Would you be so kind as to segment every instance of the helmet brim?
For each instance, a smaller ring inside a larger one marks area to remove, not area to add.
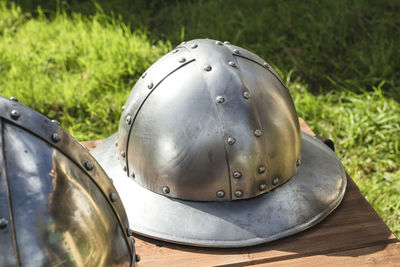
[[[203,247],[243,247],[255,245],[271,241],[297,233],[313,226],[331,213],[340,203],[343,198],[347,184],[346,173],[338,157],[326,145],[306,133],[302,133],[302,162],[296,175],[284,184],[269,192],[254,198],[233,201],[217,202],[203,202],[182,200],[164,196],[146,189],[139,185],[124,172],[118,159],[116,144],[116,134],[112,135],[96,148],[92,153],[113,181],[127,212],[130,228],[138,234],[165,241]]]

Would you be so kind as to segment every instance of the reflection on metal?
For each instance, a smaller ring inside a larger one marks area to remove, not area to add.
[[[177,54],[169,53],[154,64],[147,70],[145,79],[140,79],[131,92],[122,115],[118,132],[118,149],[121,156],[121,168],[126,168],[127,174],[135,173],[135,181],[142,186],[157,193],[181,199],[201,201],[224,201],[249,198],[268,192],[274,188],[273,177],[280,176],[279,184],[283,184],[296,173],[296,160],[300,157],[301,141],[299,124],[293,102],[288,91],[269,69],[267,70],[243,49],[239,54],[233,51],[239,49],[220,41],[204,40],[195,40],[180,46]],[[227,194],[224,198],[218,197],[215,192],[222,190]],[[155,81],[151,91],[147,90],[148,81]],[[259,184],[266,184],[265,190],[259,190]],[[183,58],[187,59],[183,65],[176,62]],[[240,170],[240,175],[245,178],[239,179],[236,170]],[[163,186],[168,186],[170,190],[164,190]],[[194,44],[198,45],[196,49],[191,49]]]
[[[118,134],[109,137],[93,153],[113,180],[127,211],[132,230],[143,235],[174,242],[199,246],[222,247],[235,247],[248,246],[270,241],[299,232],[316,224],[337,207],[344,195],[346,184],[344,169],[336,155],[316,139],[301,133],[295,108],[289,92],[277,73],[269,64],[255,54],[226,42],[211,40],[195,40],[180,44],[177,49],[161,58],[146,71],[146,77],[138,81],[129,96],[119,124]],[[147,86],[150,82],[155,83],[151,91]],[[187,59],[183,64],[179,64],[180,57]],[[126,124],[127,115],[132,119]],[[126,156],[118,159],[123,151]],[[118,147],[113,145],[118,138]]]
[[[324,144],[304,133],[302,151],[303,161],[294,177],[284,184],[269,192],[250,199],[238,199],[234,201],[187,201],[164,196],[146,189],[141,186],[123,172],[117,160],[118,153],[114,143],[116,139],[115,134],[106,140],[94,151],[94,155],[114,182],[129,217],[130,227],[135,233],[161,240],[177,243],[208,247],[244,247],[271,241],[300,232],[318,223],[338,206],[344,195],[346,187],[346,177],[344,169],[336,155]],[[218,190],[214,193],[223,200],[227,198],[222,190]],[[265,189],[263,185],[259,185],[258,190]]]
[[[110,137],[93,152],[95,156],[112,179],[127,210],[132,230],[143,235],[170,241],[200,246],[227,247],[247,246],[269,241],[298,232],[315,224],[330,213],[340,202],[345,191],[346,179],[342,165],[335,155],[311,137],[301,135],[297,114],[289,92],[274,69],[262,59],[247,50],[220,41],[200,39],[178,45],[177,52],[168,53],[149,68],[145,79],[139,79],[128,98],[119,125],[118,134]],[[155,82],[151,91],[147,87],[148,82]],[[130,124],[125,123],[126,115],[131,117]],[[178,62],[183,56],[186,60],[182,65]],[[122,151],[126,156],[117,160]],[[118,138],[118,148],[113,145]],[[135,173],[135,179],[128,177]]]
[[[130,266],[135,259],[134,247],[126,232],[128,221],[118,195],[110,180],[91,156],[80,144],[57,125],[36,112],[13,101],[0,97],[0,227],[0,241],[1,245],[0,256],[0,266]],[[18,108],[20,116],[16,122],[9,111]]]

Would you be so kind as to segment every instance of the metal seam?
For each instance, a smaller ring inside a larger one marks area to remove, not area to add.
[[[261,120],[261,118],[259,110],[258,105],[255,105],[255,109],[257,113],[257,120],[260,126],[260,129],[262,134],[261,138],[263,138],[264,147],[268,152],[269,148],[270,147],[267,147],[266,137]],[[268,157],[268,153],[267,153],[263,156],[265,156],[267,162],[263,163],[267,165],[268,172],[266,178],[272,178],[271,175],[271,171],[270,166],[271,168],[270,158]],[[254,96],[254,95],[246,85],[246,81],[243,77],[242,72],[239,67],[238,73],[239,73],[239,77],[244,87]],[[267,186],[266,190],[261,193],[266,193],[270,191],[272,188],[268,183]],[[237,65],[239,66],[239,63],[235,57],[234,58],[235,60]],[[258,97],[257,99],[253,97],[254,101],[257,102]],[[235,53],[231,55],[235,56]],[[243,57],[241,58],[248,59],[244,57]],[[249,60],[253,62],[255,61],[251,60]],[[259,65],[261,64],[256,63]]]
[[[234,56],[243,58],[244,59],[251,61],[262,67],[262,68],[267,70],[269,72],[275,77],[277,78],[282,85],[286,88],[287,88],[285,84],[283,83],[282,79],[273,72],[268,68],[267,68],[258,62],[252,59],[239,54],[239,55],[237,54],[233,54]]]
[[[17,266],[21,266],[20,261],[17,245],[16,238],[14,222],[11,205],[11,201],[9,189],[7,172],[5,151],[4,132],[4,124],[3,119],[0,119],[1,142],[1,152],[3,156],[3,169],[4,177],[6,185],[6,191],[8,202],[8,208],[9,212],[10,224],[12,238],[14,249],[15,256],[17,264]]]
[[[230,200],[232,200],[233,199],[232,194],[231,174],[231,169],[229,161],[227,145],[224,138],[224,134],[225,132],[222,125],[222,121],[220,112],[217,107],[214,103],[214,99],[213,99],[211,94],[210,89],[205,79],[204,74],[201,70],[201,76],[203,78],[203,82],[204,82],[207,88],[207,91],[210,97],[211,102],[213,103],[214,109],[217,115],[219,122],[219,123],[222,139],[223,145],[224,143],[225,156],[227,164],[228,174],[228,181],[230,193],[229,196]],[[189,53],[192,53],[191,50],[184,46],[180,46],[182,47],[189,51]],[[199,66],[200,68],[201,69],[201,66]]]

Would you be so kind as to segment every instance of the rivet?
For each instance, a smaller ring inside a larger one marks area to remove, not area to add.
[[[121,157],[125,158],[126,155],[124,151],[121,152]]]
[[[60,122],[56,120],[52,120],[50,121],[58,126],[60,126]]]
[[[10,113],[12,118],[16,120],[17,119],[20,117],[20,114],[18,110],[11,110],[11,112]]]
[[[114,193],[110,193],[110,200],[113,202],[115,202],[117,198],[116,194]]]
[[[262,134],[261,130],[257,129],[255,131],[254,129],[254,134],[256,137],[260,137]]]
[[[126,122],[129,126],[132,122],[132,118],[129,114],[126,118]]]
[[[279,181],[279,178],[277,177],[275,177],[272,182],[273,185],[277,185]]]
[[[224,103],[225,99],[223,98],[225,97],[219,96],[216,98],[216,102],[220,104],[223,103]]]
[[[296,161],[296,167],[299,167],[301,163],[301,161],[302,160],[298,159]]]
[[[0,227],[1,229],[6,228],[8,224],[8,220],[3,217],[1,217],[0,220]]]
[[[147,87],[149,88],[147,89],[152,89],[154,85],[152,82],[150,83],[149,83]]]
[[[224,44],[229,45],[230,45],[230,42],[228,41],[224,41]]]
[[[164,194],[169,194],[170,192],[170,191],[169,187],[165,186],[162,188]]]
[[[86,161],[84,164],[85,168],[88,170],[92,170],[94,167],[93,163],[90,161]]]
[[[266,184],[262,183],[264,184],[260,184],[259,186],[259,190],[261,191],[264,191],[266,188]]]
[[[177,49],[176,49],[171,52],[174,54],[178,52],[180,51]]]
[[[225,192],[222,190],[220,190],[216,192],[216,196],[219,198],[223,198],[225,196]]]
[[[51,137],[54,142],[58,142],[61,138],[59,134],[57,133],[53,133]]]
[[[243,91],[243,96],[245,99],[249,99],[251,96],[249,92],[245,91],[244,93]]]
[[[258,173],[262,174],[263,173],[265,172],[266,168],[264,165],[260,165],[258,168]]]
[[[232,61],[229,61],[228,64],[232,67],[237,67],[236,63]]]
[[[237,179],[241,177],[242,175],[243,174],[239,171],[234,171],[233,173],[233,177]]]
[[[196,44],[194,44],[190,47],[193,49],[197,48],[199,46]]]
[[[223,43],[221,41],[218,41],[214,42],[218,45],[221,45],[222,47]]]
[[[135,260],[136,262],[140,262],[140,255],[139,254],[135,254]]]
[[[127,171],[127,166],[125,164],[123,167],[124,172],[125,171]]]
[[[212,69],[213,68],[209,65],[205,65],[203,68],[204,71],[211,71]]]
[[[13,101],[18,102],[18,98],[16,97],[12,97],[14,96],[10,97],[10,100]]]
[[[123,105],[121,109],[123,113],[124,110],[125,112],[126,107],[124,106]]]
[[[269,68],[270,67],[268,63],[266,62],[264,62],[263,65],[264,67]]]
[[[234,191],[236,192],[234,193],[237,198],[239,198],[243,196],[243,191],[241,190],[236,190],[238,191]]]
[[[186,59],[182,57],[182,58],[179,59],[180,64],[181,63],[183,63],[187,60]]]
[[[183,45],[187,43],[184,41],[180,43],[182,44],[180,45]]]
[[[116,148],[118,146],[118,142],[116,140],[115,144]]]
[[[142,79],[146,77],[147,73],[146,72],[142,74],[141,77]]]
[[[136,173],[132,172],[131,177],[134,178],[135,178],[135,174]]]
[[[229,143],[227,144],[233,145],[236,141],[236,139],[232,137],[228,137],[227,142]]]
[[[234,49],[233,52],[236,54],[240,54],[240,51],[238,49]]]

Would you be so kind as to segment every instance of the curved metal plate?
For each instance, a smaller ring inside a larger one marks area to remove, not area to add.
[[[63,264],[81,266],[129,266],[131,258],[130,251],[125,238],[125,231],[116,219],[112,209],[100,190],[96,190],[96,186],[90,178],[59,150],[53,148],[48,144],[16,126],[6,123],[4,129],[3,134],[7,172],[17,247],[20,261],[23,266],[42,266]]]
[[[218,41],[200,39],[187,42],[183,46],[190,51],[196,60],[196,63],[205,83],[204,90],[208,91],[211,98],[209,101],[214,104],[221,129],[224,142],[229,170],[230,193],[225,199],[232,200],[250,198],[266,192],[267,188],[263,190],[259,190],[259,184],[267,184],[269,164],[265,151],[266,148],[264,136],[258,137],[254,137],[254,130],[259,129],[263,131],[255,102],[253,96],[247,99],[242,95],[246,92],[252,94],[252,91],[260,88],[255,87],[250,89],[244,81],[242,69],[234,57],[229,49]],[[207,72],[202,70],[204,65],[210,65],[212,70]],[[258,166],[264,166],[267,170],[262,173],[258,173]],[[217,97],[223,97],[225,102],[218,104],[216,101]],[[240,172],[240,178],[234,178],[234,172]],[[234,138],[235,144],[229,144],[229,138]],[[194,44],[198,45],[196,49],[190,49]],[[197,83],[198,79],[193,79],[192,84]],[[204,124],[202,128],[206,129],[210,126]],[[242,192],[237,197],[234,192]],[[188,74],[191,70],[183,70]],[[209,167],[205,163],[202,168]],[[194,198],[184,198],[187,199],[198,200]],[[218,164],[214,167],[219,168]],[[214,198],[208,198],[209,201]],[[229,191],[224,191],[228,194]]]
[[[0,229],[0,242],[5,243],[8,239],[4,233],[9,232],[13,235],[17,265],[36,266],[52,265],[91,266],[129,266],[135,259],[134,249],[127,235],[127,217],[119,196],[111,181],[89,152],[57,125],[38,113],[13,101],[0,97],[0,143],[1,183],[6,186],[0,192],[0,197],[4,198],[3,194],[6,190],[9,209],[8,215],[1,204],[0,217],[7,215],[9,222],[8,227]],[[2,254],[7,251],[0,250],[0,262],[10,262],[11,256]],[[121,217],[126,224],[122,224]],[[118,209],[122,210],[119,216]]]
[[[34,134],[49,143],[53,146],[61,151],[66,155],[90,177],[107,198],[112,193],[116,193],[114,188],[108,177],[104,175],[104,171],[100,165],[95,161],[93,161],[90,153],[74,138],[54,122],[37,112],[19,103],[0,96],[0,118],[10,122],[23,128],[27,131]],[[123,225],[128,225],[127,217],[123,206],[120,201],[118,201],[119,196],[116,194],[117,201],[112,202],[109,200],[109,204],[114,210],[117,218],[121,223]],[[94,166],[90,170],[86,170],[85,163],[89,161]],[[19,116],[15,118],[11,115],[13,111],[17,111]],[[59,137],[56,142],[52,137],[56,133]]]
[[[324,218],[338,206],[344,195],[347,182],[344,169],[336,154],[325,145],[316,139],[302,132],[302,163],[296,175],[286,183],[267,193],[251,199],[223,202],[206,202],[186,201],[163,196],[145,189],[126,176],[118,164],[116,149],[114,145],[116,138],[115,134],[102,143],[93,153],[95,157],[102,165],[108,174],[112,178],[126,208],[131,227],[136,233],[158,239],[178,243],[208,247],[239,247],[250,246],[274,240],[302,231],[316,224]]]
[[[119,124],[118,133],[118,143],[117,143],[119,154],[128,150],[130,138],[129,138],[138,113],[147,99],[157,88],[162,81],[177,70],[194,61],[193,57],[184,49],[175,49],[161,58],[146,71],[135,85],[124,107]],[[126,167],[127,174],[128,176],[133,173],[129,169],[128,159],[130,155],[126,154],[125,163],[122,163],[122,167]],[[161,68],[155,66],[162,66]]]
[[[135,124],[132,129],[127,154],[130,164],[130,170],[135,172],[135,181],[142,186],[163,195],[163,187],[168,186],[170,196],[181,198],[190,198],[198,200],[212,200],[217,199],[216,192],[223,189],[226,194],[226,198],[230,198],[229,172],[226,159],[224,144],[214,102],[211,100],[200,72],[196,70],[196,64],[190,64],[185,67],[187,72],[176,71],[163,81],[163,86],[153,92],[152,96],[148,98],[135,120]],[[195,82],[190,87],[180,86],[175,86],[178,81]],[[213,166],[208,169],[204,166]]]

